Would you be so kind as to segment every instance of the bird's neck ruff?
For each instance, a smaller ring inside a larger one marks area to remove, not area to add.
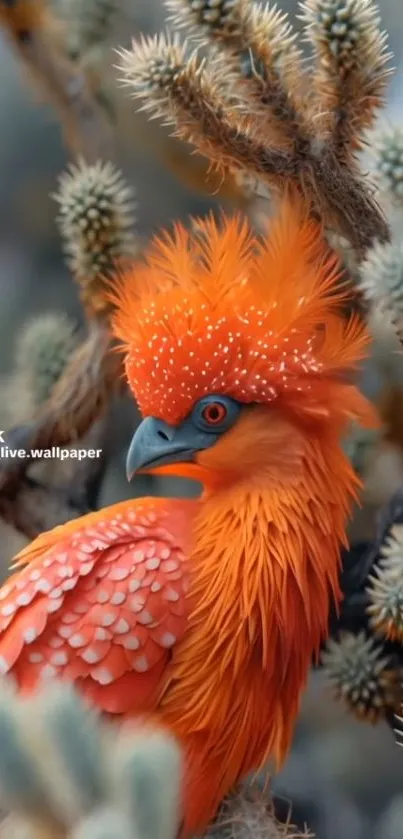
[[[349,504],[358,482],[335,437],[328,433],[308,439],[298,472],[281,486],[269,481],[258,485],[247,481],[230,489],[206,494],[201,500],[195,523],[192,564],[195,574],[191,592],[197,605],[190,617],[191,629],[175,663],[178,680],[172,687],[170,701],[183,703],[188,709],[183,725],[207,731],[206,747],[221,750],[213,738],[224,739],[222,749],[237,750],[238,777],[272,754],[280,763],[289,748],[295,718],[312,659],[326,631],[330,603],[340,595],[338,577],[340,544],[345,541],[345,527]]]

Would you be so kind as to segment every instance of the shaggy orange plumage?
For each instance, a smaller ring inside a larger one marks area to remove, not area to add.
[[[348,421],[374,422],[372,409],[349,380],[351,370],[364,355],[368,339],[364,326],[355,315],[347,323],[338,311],[346,296],[339,283],[337,263],[322,240],[320,230],[297,205],[285,202],[266,239],[256,239],[240,219],[202,222],[202,237],[194,239],[181,227],[154,242],[145,259],[126,276],[112,298],[117,306],[115,332],[125,346],[127,379],[145,417],[127,461],[145,469],[197,477],[205,486],[200,500],[139,499],[118,504],[43,534],[17,558],[18,571],[0,594],[0,662],[3,672],[12,671],[23,690],[32,690],[46,677],[72,679],[105,712],[131,718],[140,712],[176,732],[187,754],[183,829],[186,836],[204,829],[231,786],[272,755],[280,762],[287,753],[311,661],[326,631],[330,601],[340,596],[338,582],[339,552],[351,500],[359,484],[339,444]]]
[[[135,265],[131,274],[125,278],[118,296],[111,296],[119,304],[114,328],[127,350],[126,368],[128,379],[142,412],[177,422],[185,416],[196,398],[211,392],[224,392],[244,402],[269,404],[280,399],[302,405],[301,392],[307,409],[316,403],[322,411],[327,400],[323,398],[324,379],[338,375],[362,358],[368,339],[361,321],[355,316],[345,325],[336,312],[346,294],[337,282],[339,270],[337,259],[326,249],[317,226],[304,215],[302,208],[285,203],[272,227],[269,238],[261,240],[252,235],[246,222],[237,218],[225,220],[220,228],[212,218],[199,224],[201,236],[196,238],[179,224],[172,235],[156,239],[143,264]]]

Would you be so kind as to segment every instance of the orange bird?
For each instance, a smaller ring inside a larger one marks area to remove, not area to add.
[[[202,483],[203,492],[198,500],[151,498],[124,501],[42,534],[16,558],[17,570],[0,592],[0,661],[2,673],[13,673],[22,691],[32,691],[46,678],[70,679],[104,712],[130,719],[140,715],[171,729],[183,745],[187,763],[184,794],[184,836],[204,830],[229,788],[272,756],[279,762],[286,756],[311,661],[326,631],[330,605],[339,597],[339,551],[351,502],[359,483],[339,444],[350,419],[373,423],[372,408],[351,383],[351,370],[366,352],[366,329],[355,314],[347,322],[340,310],[345,301],[336,260],[323,241],[320,229],[299,206],[285,201],[265,238],[255,238],[244,220],[223,218],[219,226],[211,217],[200,224],[202,235],[194,238],[181,226],[155,240],[141,263],[135,265],[116,290],[114,332],[124,344],[127,380],[144,416],[133,437],[126,462],[129,480],[138,470],[189,477]]]

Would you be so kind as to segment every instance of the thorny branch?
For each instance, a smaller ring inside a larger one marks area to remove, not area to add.
[[[162,35],[134,42],[132,50],[121,50],[120,65],[124,80],[144,110],[174,126],[175,134],[191,143],[221,168],[244,169],[267,182],[269,186],[282,190],[291,182],[307,199],[315,216],[349,240],[361,258],[376,241],[385,242],[389,240],[389,229],[373,193],[359,173],[354,154],[363,141],[363,130],[371,124],[377,107],[381,104],[388,75],[385,35],[379,31],[379,20],[370,4],[359,5],[354,0],[346,5],[344,27],[332,26],[332,8],[326,0],[311,0],[303,7],[307,37],[316,56],[311,75],[304,72],[292,30],[285,15],[258,7],[244,0],[228,0],[212,10],[208,3],[195,4],[188,0],[167,0],[176,27],[190,28],[207,51],[208,61],[195,52],[188,58],[188,42],[181,44],[177,36]]]
[[[64,50],[63,33],[63,26],[54,18],[47,5],[40,1],[36,4],[31,0],[25,0],[25,4],[1,1],[0,22],[4,26],[17,53],[26,69],[27,77],[36,84],[39,93],[53,106],[61,124],[65,143],[74,155],[83,155],[88,162],[97,160],[100,156],[114,159],[112,127],[108,122],[107,114],[96,101],[88,88],[84,74],[68,60]]]

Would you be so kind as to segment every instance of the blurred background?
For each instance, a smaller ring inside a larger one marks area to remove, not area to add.
[[[76,290],[63,259],[60,240],[55,220],[56,205],[51,196],[57,188],[57,179],[70,158],[62,143],[60,128],[51,108],[40,101],[7,37],[0,29],[0,428],[6,428],[10,417],[16,418],[25,395],[9,389],[7,384],[18,335],[28,317],[47,311],[65,312],[80,322],[82,314]],[[391,731],[383,724],[374,727],[354,721],[324,688],[322,674],[313,675],[307,692],[290,759],[274,783],[279,809],[284,815],[293,803],[293,822],[307,823],[320,839],[403,839],[403,752],[396,747]],[[143,238],[175,219],[203,213],[217,202],[213,196],[201,193],[198,183],[183,183],[175,147],[164,130],[137,113],[124,93],[118,95],[118,131],[116,157],[128,180],[135,186],[138,201],[137,230]],[[365,511],[355,518],[352,535],[372,534],[375,510],[403,481],[401,446],[385,444],[368,470]],[[124,472],[124,453],[137,419],[135,409],[129,404],[115,416],[116,434],[102,490],[102,503],[108,504],[127,496],[151,491],[145,476],[133,487],[127,487]],[[384,28],[389,32],[397,73],[391,82],[387,107],[382,119],[394,123],[403,122],[403,9],[401,0],[378,0]],[[128,45],[130,36],[162,30],[165,16],[158,0],[127,1],[110,36],[111,45]],[[0,530],[0,556],[4,573],[9,559],[25,539],[3,524]],[[380,383],[370,362],[365,372],[365,387],[374,395]],[[282,9],[297,15],[296,0],[282,0]],[[114,60],[112,51],[103,56],[111,64]],[[152,492],[162,488],[154,483]]]

